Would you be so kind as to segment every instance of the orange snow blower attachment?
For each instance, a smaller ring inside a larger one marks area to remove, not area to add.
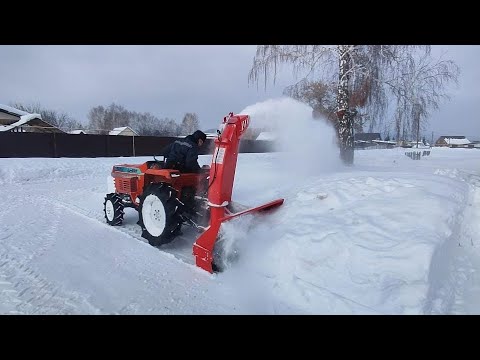
[[[221,128],[218,132],[218,136],[215,140],[215,150],[212,159],[210,170],[208,193],[208,203],[210,210],[210,221],[209,225],[196,241],[193,246],[193,253],[197,266],[211,273],[215,270],[213,255],[214,246],[222,223],[238,216],[255,212],[264,211],[283,205],[284,199],[278,199],[263,205],[251,208],[235,213],[230,211],[228,207],[231,202],[231,198],[239,148],[240,139],[248,127],[250,119],[249,115],[234,115],[231,112],[223,121]]]

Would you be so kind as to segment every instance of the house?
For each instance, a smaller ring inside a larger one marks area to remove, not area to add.
[[[435,146],[444,147],[470,147],[471,142],[464,136],[440,136],[435,143]]]
[[[377,141],[382,141],[380,133],[355,133],[354,138],[354,144],[355,148],[361,149],[373,147],[378,147],[378,144],[374,142]]]
[[[6,105],[0,104],[0,132],[20,132],[53,133],[65,133],[62,130],[54,126],[43,120],[40,114],[32,114]]]
[[[115,128],[109,132],[109,135],[130,136],[138,136],[138,133],[136,132],[131,128],[127,126],[125,127],[121,127]]]

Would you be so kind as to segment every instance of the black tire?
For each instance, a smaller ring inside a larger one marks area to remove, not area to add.
[[[104,203],[104,213],[106,221],[109,225],[118,226],[122,224],[124,215],[124,206],[121,197],[115,193],[111,193],[106,195]]]
[[[159,184],[149,186],[140,198],[139,211],[139,219],[138,223],[142,229],[142,237],[148,240],[149,244],[153,246],[159,246],[171,242],[179,232],[182,224],[182,219],[180,215],[181,211],[180,204],[177,199],[177,191],[170,186],[165,184]]]

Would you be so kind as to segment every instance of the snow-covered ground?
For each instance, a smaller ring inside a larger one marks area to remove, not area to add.
[[[282,163],[282,154],[240,154],[233,198],[244,205],[254,205],[280,197],[286,198],[284,205],[270,214],[240,218],[222,229],[225,239],[234,240],[241,257],[223,273],[211,275],[195,267],[190,252],[196,234],[190,231],[161,250],[150,246],[141,238],[135,210],[127,209],[124,227],[110,227],[103,220],[103,200],[106,190],[106,178],[113,164],[142,162],[150,158],[48,159],[0,159],[0,183],[4,205],[0,210],[0,313],[47,314],[161,313],[174,314],[276,313],[329,314],[416,314],[479,313],[480,270],[480,151],[473,149],[435,149],[428,156],[416,161],[405,156],[401,150],[369,150],[356,152],[356,166],[314,176],[296,175],[295,167],[286,164],[283,170],[277,165]],[[209,163],[209,156],[201,156],[202,165]]]
[[[123,227],[113,227],[106,224],[103,213],[103,200],[107,190],[106,179],[114,164],[143,162],[152,158],[42,159],[0,159],[0,186],[3,204],[0,210],[0,313],[5,314],[480,314],[480,150],[432,148],[430,155],[416,161],[408,157],[402,149],[356,151],[354,167],[340,165],[329,131],[317,124],[305,130],[297,117],[294,124],[282,123],[285,132],[278,134],[283,152],[264,154],[239,154],[233,199],[245,205],[256,205],[281,197],[286,202],[274,212],[237,218],[222,226],[222,238],[237,249],[240,258],[221,273],[212,275],[194,266],[192,247],[196,233],[188,227],[183,236],[161,248],[152,247],[142,238],[135,211],[127,208]],[[277,119],[279,102],[246,109],[258,123],[267,112]],[[201,165],[210,163],[210,156],[200,156]],[[289,120],[303,109],[288,114]]]

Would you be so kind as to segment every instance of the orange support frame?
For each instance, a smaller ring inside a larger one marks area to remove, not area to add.
[[[213,263],[213,250],[218,234],[222,222],[227,221],[235,217],[249,213],[271,209],[283,204],[284,199],[278,199],[263,205],[252,208],[236,213],[227,212],[226,208],[231,201],[234,180],[240,139],[249,126],[250,119],[249,115],[234,115],[230,112],[229,116],[225,117],[222,125],[223,130],[215,141],[215,150],[213,155],[211,164],[208,196],[210,211],[210,224],[193,245],[193,254],[195,257],[196,265],[213,274],[212,261]]]

